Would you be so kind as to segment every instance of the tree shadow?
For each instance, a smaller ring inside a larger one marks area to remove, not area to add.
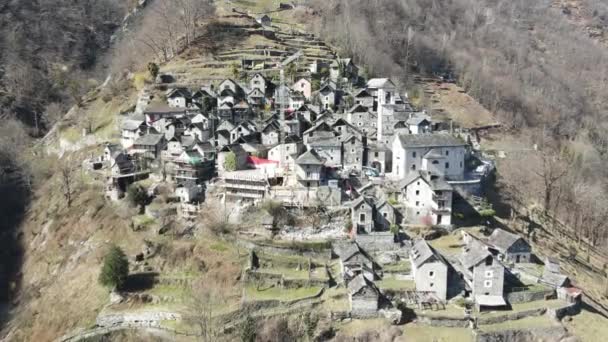
[[[127,278],[121,290],[127,292],[139,292],[151,289],[157,283],[157,279],[159,274],[156,272],[144,272],[140,273],[130,274]]]
[[[10,311],[19,303],[18,297],[21,286],[21,271],[23,260],[23,255],[22,234],[20,231],[20,226],[23,221],[25,212],[31,200],[28,188],[18,183],[11,175],[10,167],[5,164],[3,158],[0,158],[2,165],[0,171],[0,330],[4,329],[4,325],[11,317]]]

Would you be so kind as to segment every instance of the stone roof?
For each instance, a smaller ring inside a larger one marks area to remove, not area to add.
[[[370,95],[367,89],[363,88],[361,89],[359,89],[354,92],[353,92],[352,96],[355,97],[371,97],[371,93]]]
[[[471,241],[467,246],[464,247],[462,255],[460,256],[460,260],[465,269],[469,269],[477,265],[487,257],[492,255],[488,250],[486,245],[480,241],[473,237]]]
[[[299,165],[323,165],[324,162],[314,149],[311,149],[298,157],[295,162]]]
[[[354,200],[350,203],[350,207],[354,209],[359,207],[361,204],[366,203],[370,206],[374,207],[373,206],[372,203],[369,202],[371,201],[364,196],[361,196]]]
[[[370,88],[375,89],[389,87],[395,87],[394,83],[391,80],[387,78],[372,78],[374,79],[370,79],[367,83],[367,87]]]
[[[359,292],[364,288],[370,288],[376,293],[378,293],[378,291],[374,284],[369,280],[362,274],[361,274],[349,281],[348,287],[350,294],[353,295]]]
[[[425,114],[417,114],[419,115],[414,115],[407,119],[407,124],[410,125],[418,125],[424,121],[430,122],[431,120],[431,118]]]
[[[164,135],[160,134],[149,134],[139,137],[134,143],[134,145],[152,146],[156,146],[157,145],[161,142],[164,137]]]
[[[434,257],[440,262],[445,263],[440,255],[423,239],[417,239],[414,243],[410,251],[412,258],[413,262],[417,268],[419,267],[432,257]]]
[[[128,119],[124,121],[121,126],[121,129],[126,130],[132,131],[136,130],[143,124],[143,120],[138,120]]]
[[[450,134],[444,133],[435,133],[433,134],[402,134],[398,135],[399,140],[403,148],[414,147],[443,147],[466,146],[466,144],[461,139],[457,138]]]
[[[497,227],[492,233],[488,239],[489,243],[498,250],[503,253],[507,251],[511,246],[521,238],[519,235],[508,232]]]
[[[206,152],[215,152],[216,150],[214,146],[209,142],[200,142],[196,144],[198,145],[197,146],[201,151]]]

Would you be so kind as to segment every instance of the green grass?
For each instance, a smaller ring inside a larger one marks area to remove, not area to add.
[[[381,289],[405,290],[415,290],[415,284],[413,280],[399,280],[392,278],[386,278],[375,282],[376,286]]]
[[[436,240],[430,241],[430,245],[439,251],[448,254],[452,255],[456,254],[461,253],[464,242],[460,238],[460,233],[452,234],[443,236]]]
[[[282,289],[273,287],[267,289],[263,288],[259,292],[254,284],[245,288],[245,294],[247,300],[269,300],[290,301],[312,296],[318,293],[321,289],[321,287],[304,287],[296,289]]]
[[[464,328],[433,327],[419,324],[406,324],[404,330],[404,334],[395,341],[402,342],[408,341],[433,342],[472,342],[473,338],[470,329]]]
[[[142,226],[146,227],[152,225],[156,223],[155,219],[147,215],[143,214],[144,215],[138,215],[133,217],[133,223],[137,226]]]
[[[382,267],[385,272],[396,273],[409,273],[411,270],[411,264],[409,260],[403,260],[395,264],[385,265]]]
[[[549,301],[542,300],[522,303],[512,304],[512,310],[508,310],[486,311],[480,313],[476,313],[476,316],[481,318],[488,317],[493,317],[506,315],[515,313],[537,309],[548,308],[553,309],[562,307],[566,305],[564,301],[556,299],[554,300],[547,300]]]
[[[583,342],[590,342],[601,341],[608,336],[608,319],[605,318],[598,314],[583,310],[580,314],[573,316],[571,321],[564,321],[565,326],[569,329],[569,331],[579,338]]]
[[[460,318],[464,318],[464,308],[454,305],[446,305],[445,310],[423,310],[415,309],[416,314],[418,314],[430,317],[439,317]]]
[[[155,286],[151,289],[147,291],[150,295],[158,296],[162,298],[171,299],[175,300],[175,302],[182,302],[187,300],[191,296],[191,292],[190,288],[184,286],[174,285],[168,285],[160,284]]]
[[[60,137],[65,140],[71,143],[75,143],[79,141],[82,137],[81,132],[78,128],[74,127],[69,127],[60,132]]]
[[[478,328],[482,331],[486,332],[507,330],[522,329],[542,328],[554,326],[557,324],[556,322],[547,316],[543,315],[541,316],[529,317],[517,320],[505,321],[497,324],[483,325],[479,325]]]
[[[294,268],[278,267],[271,268],[262,268],[257,271],[264,273],[277,274],[283,275],[285,278],[296,279],[308,279],[308,271],[304,269],[298,270]]]

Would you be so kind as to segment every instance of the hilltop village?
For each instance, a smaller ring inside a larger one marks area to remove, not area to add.
[[[227,220],[239,220],[236,215],[248,208],[267,207],[267,202],[289,211],[316,213],[338,213],[324,225],[299,230],[282,222],[271,210],[264,210],[259,223],[261,231],[246,233],[250,255],[245,267],[245,283],[255,284],[256,290],[242,299],[251,300],[262,283],[287,291],[306,286],[314,290],[311,298],[319,298],[325,289],[343,289],[345,305],[331,317],[369,318],[382,316],[397,324],[404,320],[403,304],[417,312],[428,310],[446,313],[456,298],[462,304],[460,325],[476,327],[481,312],[505,309],[523,303],[541,301],[536,311],[561,303],[566,309],[553,314],[560,316],[580,303],[581,291],[571,287],[567,276],[560,273],[559,262],[550,259],[542,267],[525,239],[503,229],[487,226],[485,231],[461,230],[455,252],[446,254],[433,246],[431,241],[458,228],[453,221],[464,218],[461,209],[466,207],[477,217],[488,208],[479,203],[479,195],[493,175],[494,163],[474,148],[475,135],[448,122],[437,121],[411,104],[407,93],[388,78],[362,79],[352,60],[339,58],[330,63],[315,62],[288,78],[282,70],[300,58],[298,53],[283,61],[278,79],[253,72],[239,81],[230,78],[207,84],[175,85],[170,74],[160,74],[153,87],[143,90],[134,112],[126,115],[120,125],[121,144],[106,144],[103,155],[88,160],[84,166],[92,172],[103,172],[106,182],[105,197],[119,202],[132,186],[146,182],[148,196],[155,197],[161,185],[171,190],[172,204],[167,205],[186,226],[210,214],[204,211],[204,202],[213,200],[233,209],[225,214]],[[298,251],[283,247],[278,255],[308,255],[308,262],[277,258],[277,247],[268,247],[254,238],[303,243]],[[145,214],[158,219],[165,209],[148,205]],[[305,271],[306,281],[275,269]],[[408,234],[414,227],[427,227],[426,235],[412,237]],[[327,241],[321,252],[307,245],[307,241]]]

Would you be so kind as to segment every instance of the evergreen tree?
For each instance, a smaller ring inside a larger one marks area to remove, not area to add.
[[[129,272],[129,263],[126,255],[120,248],[113,244],[104,259],[104,261],[99,278],[99,282],[104,286],[117,289],[123,286]]]

